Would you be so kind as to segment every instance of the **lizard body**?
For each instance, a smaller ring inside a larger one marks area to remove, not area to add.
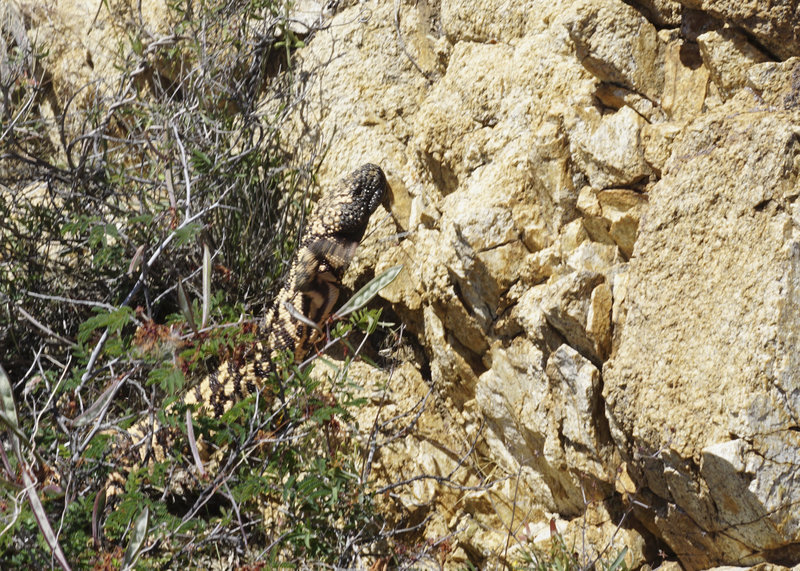
[[[293,354],[293,363],[300,363],[308,353],[316,340],[316,336],[331,314],[339,296],[341,280],[365,232],[370,217],[382,200],[388,188],[384,172],[376,165],[366,164],[351,173],[321,199],[312,213],[293,260],[287,277],[271,308],[259,329],[263,338],[238,362],[229,359],[184,396],[183,403],[195,406],[195,416],[221,416],[237,402],[260,389],[266,379],[276,372],[275,358],[286,352]],[[128,429],[129,442],[138,449],[134,463],[144,462],[150,450],[157,459],[165,456],[165,444],[176,435],[165,429],[153,429],[149,420],[143,420]],[[118,483],[124,478],[117,471],[110,479]]]

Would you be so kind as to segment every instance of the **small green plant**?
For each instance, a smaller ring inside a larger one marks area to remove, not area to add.
[[[354,440],[353,413],[366,402],[353,396],[348,376],[334,374],[322,379],[313,374],[313,362],[311,367],[293,370],[282,378],[273,377],[258,395],[241,401],[219,419],[199,417],[194,420],[194,433],[227,452],[208,482],[198,482],[190,508],[179,518],[164,504],[148,499],[147,489],[169,497],[177,472],[188,471],[192,463],[183,442],[175,442],[167,459],[131,473],[126,484],[126,490],[105,523],[105,532],[116,542],[122,542],[132,522],[146,505],[150,514],[149,539],[159,539],[165,552],[200,552],[206,542],[224,540],[241,547],[235,529],[249,522],[248,541],[255,541],[262,532],[267,546],[265,555],[276,563],[313,561],[345,566],[357,547],[375,541],[380,530],[367,483],[360,479],[361,454]],[[356,331],[370,335],[380,320],[380,311],[361,311],[335,327],[337,337],[329,342],[345,341]],[[277,385],[281,383],[287,396],[279,415],[264,405],[268,394],[277,392]],[[163,414],[164,424],[178,426],[185,417],[183,406]],[[354,351],[343,366],[359,355]],[[224,488],[222,498],[216,491]]]
[[[554,530],[554,525],[551,524],[551,532],[550,547],[548,551],[523,546],[518,564],[514,565],[514,569],[529,571],[582,571],[586,569],[598,569],[604,571],[629,571],[624,559],[628,550],[624,547],[613,555],[611,559],[606,559],[598,556],[593,558],[589,557],[585,554],[580,554],[574,549],[569,547],[562,534]]]

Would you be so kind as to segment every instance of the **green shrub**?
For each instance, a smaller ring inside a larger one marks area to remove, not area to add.
[[[64,109],[64,116],[49,120],[38,106],[54,95],[47,74],[47,46],[12,45],[14,60],[0,63],[16,75],[2,86],[2,140],[0,140],[0,362],[9,370],[7,411],[18,410],[1,430],[16,434],[20,454],[9,455],[0,466],[0,568],[50,566],[54,552],[75,566],[121,567],[126,556],[123,546],[138,544],[135,522],[147,507],[147,524],[141,523],[142,550],[130,548],[127,561],[142,566],[199,564],[222,547],[234,550],[243,562],[266,558],[276,562],[322,561],[344,565],[370,542],[375,528],[370,494],[359,476],[358,453],[352,440],[352,410],[364,404],[349,396],[346,379],[324,384],[298,371],[283,380],[288,397],[279,428],[263,402],[248,398],[220,419],[196,420],[198,435],[229,449],[211,482],[200,482],[193,499],[162,501],[174,475],[192,464],[183,445],[175,443],[169,459],[132,472],[124,493],[103,511],[103,501],[94,502],[108,475],[114,470],[112,453],[115,438],[147,410],[178,427],[184,423],[183,407],[167,407],[186,381],[200,378],[257,338],[258,316],[273,297],[298,241],[298,232],[309,206],[319,156],[297,163],[280,139],[281,126],[295,102],[290,73],[290,50],[302,44],[290,31],[277,2],[170,2],[170,32],[156,39],[126,12],[111,15],[129,32],[118,48],[119,83],[87,100],[90,107]],[[338,328],[339,335],[365,323],[376,323],[379,315],[363,312]],[[38,483],[31,498],[20,478],[29,473]],[[273,103],[271,112],[256,107],[265,98]],[[204,276],[214,283],[211,292],[203,286]]]

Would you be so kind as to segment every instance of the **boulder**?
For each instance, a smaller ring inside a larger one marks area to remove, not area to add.
[[[756,39],[776,56],[780,58],[787,58],[800,55],[800,37],[797,33],[797,22],[800,15],[800,8],[795,0],[770,0],[763,2],[743,2],[739,0],[677,0],[684,6],[701,11],[719,19],[741,28]]]
[[[647,216],[640,228],[627,278],[623,327],[615,329],[615,353],[603,368],[604,392],[611,433],[638,485],[653,492],[651,521],[686,566],[695,569],[734,561],[754,563],[764,560],[764,554],[798,543],[800,524],[796,508],[800,492],[792,483],[800,450],[797,421],[800,416],[800,358],[794,349],[800,325],[798,308],[800,257],[796,187],[800,161],[795,112],[752,111],[735,113],[730,109],[697,120],[687,127],[666,166],[663,178],[650,190]]]

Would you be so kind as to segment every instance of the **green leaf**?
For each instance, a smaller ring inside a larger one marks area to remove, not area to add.
[[[187,295],[180,279],[177,286],[179,305],[186,321],[194,332],[197,332],[192,308]]]
[[[36,460],[43,465],[46,463],[36,449],[32,447],[32,443],[24,433],[20,429],[13,395],[11,382],[1,364],[0,367],[0,426],[5,425],[10,432],[10,436],[11,444],[17,458],[23,463],[22,452],[20,446],[21,441],[27,448],[31,448]]]
[[[119,332],[130,320],[134,313],[133,309],[127,306],[123,306],[113,311],[99,310],[98,314],[88,319],[79,326],[78,336],[77,336],[79,343],[84,344],[95,330],[100,328],[107,327],[113,332]]]
[[[122,569],[126,570],[131,568],[136,560],[149,531],[149,508],[146,506],[141,512],[134,525],[131,539],[124,555]]]
[[[175,238],[174,242],[176,246],[180,246],[185,245],[193,241],[198,233],[202,230],[202,225],[195,222],[194,223],[190,223],[183,227],[176,230],[175,233]]]
[[[143,48],[144,50],[143,44],[140,38],[136,37],[131,39],[131,46],[132,50],[137,56],[141,56],[143,53]]]
[[[37,524],[54,557],[61,567],[66,571],[71,569],[61,548],[56,535],[48,519],[44,508],[38,496],[35,491],[36,487],[35,483],[28,473],[27,467],[23,466],[21,473],[27,496]]]
[[[38,526],[55,559],[64,570],[69,571],[70,567],[60,546],[40,499],[36,493],[36,484],[29,474],[27,463],[23,457],[19,443],[19,439],[26,440],[19,429],[18,422],[11,384],[4,368],[0,364],[0,408],[1,406],[0,417],[11,431],[11,443],[19,464],[20,472],[31,509]]]
[[[131,225],[139,223],[143,224],[144,226],[148,226],[153,223],[154,217],[152,214],[143,214],[135,216],[128,219],[128,223]]]
[[[93,504],[91,524],[92,524],[92,536],[96,547],[101,546],[100,535],[100,517],[104,510],[107,498],[107,491],[105,485],[97,494]]]
[[[88,424],[98,417],[110,400],[114,397],[116,393],[122,385],[123,380],[121,379],[113,382],[98,398],[95,402],[80,415],[72,420],[72,425],[77,428]]]
[[[213,167],[213,161],[208,155],[197,149],[193,149],[191,153],[191,158],[190,160],[195,169],[202,174],[210,172]]]
[[[627,556],[628,548],[625,546],[614,560],[609,566],[607,571],[616,571],[620,569],[624,570],[628,568],[624,561],[626,554]]]
[[[192,412],[188,408],[185,412],[185,417],[187,436],[193,459],[200,475],[203,476],[206,474],[198,449],[193,427],[192,418]]]
[[[374,278],[360,290],[349,299],[335,314],[339,317],[343,317],[359,309],[365,305],[380,292],[380,291],[394,280],[403,268],[402,264],[388,269],[378,276]]]
[[[185,380],[182,372],[171,364],[168,363],[163,366],[151,371],[148,377],[147,385],[152,385],[158,383],[162,389],[171,395],[176,393],[183,387]]]
[[[0,411],[4,416],[10,428],[19,430],[18,421],[11,383],[2,365],[0,365]]]
[[[133,275],[133,272],[138,268],[144,254],[145,246],[141,244],[137,249],[130,263],[129,262],[128,272],[127,272],[129,276]]]
[[[103,229],[104,229],[106,235],[111,236],[117,238],[119,237],[119,232],[116,225],[112,223],[110,223],[105,225]]]

